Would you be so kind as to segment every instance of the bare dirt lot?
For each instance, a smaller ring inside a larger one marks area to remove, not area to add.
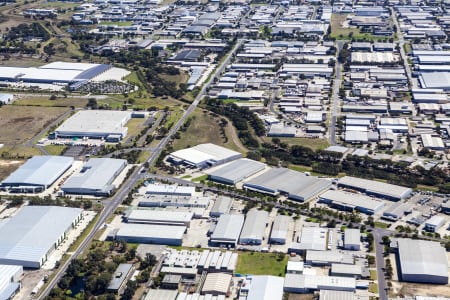
[[[0,136],[0,143],[7,145],[18,145],[24,143],[30,139],[68,110],[68,108],[52,107],[38,107],[16,106],[3,106],[0,110],[0,128],[2,128]]]
[[[443,297],[450,297],[450,288],[446,285],[419,284],[415,283],[409,283],[394,281],[392,281],[392,286],[394,294],[398,296],[413,296],[420,295],[424,296]]]
[[[5,178],[19,167],[23,162],[22,160],[10,160],[12,161],[6,160],[0,160],[0,180],[2,180]]]

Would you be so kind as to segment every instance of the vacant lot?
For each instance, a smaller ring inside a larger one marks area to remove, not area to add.
[[[247,274],[258,275],[265,275],[284,276],[285,272],[285,268],[287,264],[288,259],[288,255],[282,255],[271,253],[247,252],[240,252],[237,265],[236,273],[239,273],[243,275]]]
[[[20,166],[25,161],[19,160],[11,160],[13,161],[7,160],[0,160],[0,181],[4,179],[8,176]]]
[[[225,137],[221,132],[219,124],[222,117],[215,117],[206,111],[198,109],[193,114],[193,118],[190,125],[185,132],[180,131],[180,139],[175,139],[173,145],[174,149],[177,150],[203,143],[213,143],[219,145],[224,146],[233,150],[245,153],[246,149],[242,145],[237,136],[234,128],[229,121],[225,129]]]
[[[7,145],[17,145],[28,141],[69,109],[65,108],[55,107],[49,107],[3,106],[0,110],[0,128],[2,128],[0,136],[0,143]]]
[[[347,19],[348,14],[332,14],[331,23],[330,22],[331,28],[331,32],[330,37],[343,40],[354,39],[377,40],[382,40],[387,38],[385,37],[376,37],[369,33],[361,33],[360,28],[349,27]]]
[[[16,99],[13,103],[13,105],[26,106],[35,106],[58,107],[69,107],[73,106],[77,108],[84,108],[88,102],[88,98],[74,97],[67,97],[59,96],[54,100],[50,100],[48,95],[43,96],[37,95],[30,96],[28,95],[19,95],[14,99]]]

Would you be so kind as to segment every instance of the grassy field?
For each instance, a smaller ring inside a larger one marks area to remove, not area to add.
[[[368,291],[372,293],[378,293],[378,284],[374,283],[371,283],[369,286],[369,287]]]
[[[68,107],[73,106],[77,108],[84,108],[88,102],[87,98],[75,97],[70,97],[66,98],[62,97],[58,97],[54,100],[50,100],[48,96],[40,96],[37,94],[32,96],[24,95],[19,95],[12,105],[23,106],[34,106],[57,107]]]
[[[375,270],[370,270],[370,279],[373,280],[377,280],[377,271]]]
[[[375,228],[381,228],[385,229],[389,227],[388,226],[389,224],[382,222],[376,221],[375,223],[374,221]]]
[[[129,120],[125,126],[128,128],[128,131],[126,139],[127,140],[130,138],[134,137],[140,133],[145,126],[144,125],[145,119],[139,118],[133,118]]]
[[[199,182],[207,179],[208,177],[209,176],[205,174],[205,175],[200,176],[192,179],[193,182]]]
[[[248,252],[240,252],[237,265],[236,272],[243,275],[247,274],[258,275],[264,275],[285,276],[285,270],[288,259],[288,255],[284,255],[280,261],[278,254],[270,253]]]
[[[66,147],[67,146],[61,145],[46,145],[45,147],[44,145],[45,150],[51,155],[61,155],[63,151]]]
[[[0,110],[0,128],[2,128],[0,139],[0,143],[7,145],[19,145],[29,140],[64,113],[68,108],[52,107],[29,107],[25,106],[21,107],[13,106],[3,106]]]
[[[174,140],[173,146],[175,150],[183,149],[192,146],[203,143],[212,143],[226,147],[239,152],[245,152],[237,137],[231,124],[224,130],[228,140],[224,140],[219,127],[220,118],[213,117],[208,112],[198,109],[191,115],[195,117],[188,128],[185,132],[180,132],[182,138]]]
[[[130,26],[134,23],[131,21],[121,21],[123,22],[119,21],[117,22],[107,21],[103,21],[98,25],[109,25],[126,26]]]
[[[279,138],[281,142],[286,143],[289,145],[300,145],[306,147],[308,147],[314,150],[323,149],[327,148],[330,144],[329,144],[328,140],[324,139],[301,138],[289,138],[281,137],[283,138]],[[263,139],[270,142],[272,138],[266,137]]]
[[[4,179],[8,176],[20,166],[25,161],[21,160],[11,161],[4,160],[0,160],[0,181]]]
[[[6,145],[0,149],[0,154],[2,158],[13,159],[20,159],[29,158],[33,156],[43,154],[39,150],[39,149],[32,147],[28,147],[21,145]]]
[[[332,38],[344,40],[357,39],[363,39],[371,41],[382,40],[386,39],[386,37],[376,37],[369,33],[361,33],[360,28],[352,28],[344,27],[343,25],[347,19],[348,14],[332,14],[331,21],[330,26],[331,24],[331,32],[330,37]]]

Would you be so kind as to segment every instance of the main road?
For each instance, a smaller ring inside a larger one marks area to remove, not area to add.
[[[38,299],[44,299],[56,285],[58,281],[62,278],[72,260],[78,257],[87,247],[99,229],[101,229],[109,216],[113,213],[123,200],[133,188],[141,177],[140,168],[135,168],[131,175],[126,180],[113,196],[106,202],[106,204],[93,228],[80,245],[69,258],[69,259],[62,264],[56,272],[55,276],[51,279],[49,281],[45,288],[37,298]],[[148,150],[152,153],[146,161],[149,165],[153,165],[154,163],[173,136],[179,129],[190,115],[195,109],[215,79],[223,72],[225,68],[230,62],[233,56],[243,43],[243,40],[238,40],[231,51],[227,55],[223,61],[216,69],[213,74],[203,86],[197,96],[175,125],[170,130],[166,137],[164,137],[156,147]]]
[[[332,104],[331,111],[331,122],[329,128],[329,137],[331,145],[336,145],[336,128],[337,118],[339,114],[340,105],[339,92],[341,84],[342,72],[342,63],[340,63],[338,59],[339,53],[344,45],[344,41],[337,41],[336,47],[337,49],[336,53],[337,55],[336,63],[335,76],[333,83],[332,93],[331,100]]]

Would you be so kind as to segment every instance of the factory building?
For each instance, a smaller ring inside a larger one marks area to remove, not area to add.
[[[269,243],[276,244],[285,244],[288,236],[289,226],[292,220],[290,216],[281,215],[277,215],[274,220],[271,233],[270,236]]]
[[[8,300],[13,298],[16,293],[20,290],[21,286],[20,280],[21,280],[23,273],[23,267],[16,265],[0,265],[0,299]]]
[[[399,277],[402,281],[423,283],[448,284],[448,260],[446,251],[439,242],[407,239],[397,239],[397,258],[399,267]]]
[[[172,153],[168,156],[168,161],[169,161],[175,164],[183,164],[187,165],[191,167],[200,168],[205,168],[226,163],[240,158],[242,157],[242,154],[214,144],[209,143],[205,144],[200,144],[196,146],[189,148],[176,151]]]
[[[382,218],[393,221],[397,221],[405,215],[412,212],[412,209],[410,205],[406,203],[398,202],[392,205],[387,209],[383,212]]]
[[[92,158],[84,164],[80,171],[68,178],[61,188],[64,193],[71,194],[85,195],[102,196],[110,196],[117,187],[113,184],[114,181],[124,169],[127,165],[127,161],[122,159],[100,158]]]
[[[345,264],[353,264],[354,260],[352,255],[347,253],[343,253],[339,251],[320,251],[308,250],[306,254],[305,265],[325,266],[329,266],[334,263]]]
[[[139,209],[133,209],[126,214],[124,218],[128,223],[147,224],[163,225],[180,226],[184,226],[189,227],[193,216],[192,212],[173,211],[161,210]]]
[[[431,232],[435,232],[441,228],[445,223],[445,218],[444,218],[441,216],[435,215],[433,216],[425,222],[424,229],[425,230]]]
[[[124,290],[127,282],[130,277],[132,272],[134,268],[133,264],[129,264],[121,263],[117,268],[107,288],[107,291],[112,292],[117,294],[121,294]]]
[[[300,254],[304,254],[308,250],[314,250],[323,251],[327,249],[328,232],[328,228],[314,227],[303,227],[301,234],[298,239],[298,243],[293,243],[290,248],[289,252],[295,252]]]
[[[195,187],[191,186],[168,185],[164,184],[150,184],[145,187],[145,194],[149,195],[168,196],[187,197],[191,197],[194,195],[195,191]]]
[[[208,273],[202,287],[202,294],[210,294],[214,296],[223,295],[227,295],[229,291],[232,278],[232,275],[224,273]]]
[[[360,249],[361,234],[359,229],[351,229],[347,228],[344,233],[344,249],[349,250],[354,250],[359,251]]]
[[[381,182],[348,176],[344,176],[338,180],[338,186],[341,187],[353,189],[361,191],[369,195],[372,195],[390,200],[396,201],[407,198],[411,195],[412,191],[410,188],[400,186]]]
[[[17,214],[1,223],[0,230],[0,264],[17,265],[27,268],[40,268],[47,260],[52,251],[60,245],[64,240],[68,232],[78,224],[82,217],[82,210],[77,208],[46,206],[24,206]]]
[[[254,245],[261,245],[265,237],[265,231],[268,224],[269,219],[269,215],[267,211],[252,210],[247,213],[244,225],[243,226],[241,234],[239,238],[239,244],[243,244],[245,245],[249,244]]]
[[[48,188],[68,170],[72,165],[74,160],[70,157],[56,156],[34,156],[5,179],[1,183],[1,188],[13,192],[41,192]]]
[[[114,230],[109,234],[108,238],[114,240],[120,240],[132,243],[140,243],[155,244],[166,245],[181,246],[184,233],[186,232],[187,228],[186,226],[173,226],[159,225],[137,224],[124,223],[120,225],[120,228]]]
[[[210,211],[210,216],[213,217],[219,217],[224,214],[228,214],[230,211],[233,201],[233,199],[225,196],[219,196],[215,201],[213,206]]]
[[[256,191],[272,195],[287,195],[290,199],[300,201],[305,201],[314,197],[327,189],[331,186],[331,181],[310,176],[304,175],[306,174],[283,168],[273,168],[248,181],[243,185],[244,189]]]
[[[221,246],[222,245],[235,247],[239,239],[240,234],[244,223],[244,219],[245,219],[243,215],[238,215],[222,214],[219,219],[213,233],[210,238],[210,244],[215,245]]]
[[[291,274],[286,274],[284,282],[284,291],[288,293],[311,293],[320,290],[324,290],[345,291],[354,292],[356,288],[356,281],[354,278],[344,277],[317,275]]]
[[[376,200],[370,197],[358,194],[350,193],[338,190],[329,190],[320,196],[319,202],[325,203],[334,208],[346,211],[352,211],[356,210],[363,213],[370,215],[377,213],[380,209],[384,207],[384,201]]]
[[[127,134],[128,130],[126,126],[127,122],[131,119],[132,113],[128,111],[96,110],[86,110],[77,112],[56,129],[54,133],[54,138],[81,138],[104,139],[107,141],[118,142],[124,138]]]
[[[288,261],[286,268],[286,273],[301,274],[303,274],[304,268],[304,262],[302,261],[290,261],[292,260]]]
[[[245,158],[241,158],[230,163],[208,174],[210,180],[215,181],[222,183],[233,185],[265,169],[266,164]]]
[[[319,299],[322,300],[337,300],[335,299],[344,300],[353,300],[357,299],[354,292],[343,291],[325,290],[320,290]]]
[[[247,277],[244,281],[241,287],[239,295],[240,295],[240,299],[251,300],[283,300],[283,293],[284,277],[260,275],[256,276]]]
[[[54,62],[49,64],[38,67],[0,67],[0,81],[13,82],[18,82],[44,84],[62,84],[69,85],[73,88],[81,85],[91,80],[112,68],[112,65],[100,64],[78,63],[58,62]]]
[[[365,267],[361,265],[357,264],[353,265],[349,264],[341,264],[333,263],[332,265],[331,263],[330,275],[332,276],[347,277],[351,277],[357,279],[366,278],[370,277],[370,273],[368,269]]]

